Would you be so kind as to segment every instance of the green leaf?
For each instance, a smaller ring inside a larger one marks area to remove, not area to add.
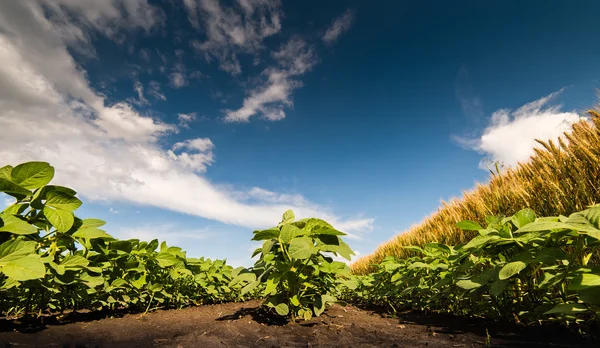
[[[87,218],[82,220],[82,224],[80,228],[95,228],[100,227],[106,224],[106,222],[102,220],[98,219],[91,218]]]
[[[77,238],[88,239],[102,238],[103,239],[114,239],[114,238],[103,230],[98,229],[94,228],[81,228],[74,233],[73,232],[73,237]]]
[[[263,257],[269,253],[275,243],[273,240],[269,239],[264,242],[261,249],[260,249],[263,255]]]
[[[278,238],[280,233],[279,229],[275,228],[271,228],[271,229],[264,230],[254,231],[254,237],[250,240],[258,241],[263,240],[267,240],[271,239]]]
[[[490,293],[494,296],[499,296],[503,293],[506,288],[508,284],[508,280],[500,280],[493,282],[490,286]]]
[[[478,283],[477,283],[469,279],[464,279],[466,280],[461,280],[457,281],[456,285],[461,288],[467,290],[469,290],[481,287],[483,285]]]
[[[72,211],[75,210],[81,206],[82,202],[77,198],[60,191],[50,191],[46,196],[46,200],[45,204],[51,207],[68,211]]]
[[[43,278],[45,276],[46,270],[44,263],[41,260],[40,255],[34,254],[30,254],[24,257],[5,262],[0,262],[1,271],[8,277],[18,281],[24,281]]]
[[[155,259],[160,267],[163,268],[172,266],[176,264],[178,260],[177,257],[167,252],[160,252],[156,254]]]
[[[16,166],[11,172],[11,181],[12,181],[22,187],[29,189],[35,189],[43,186],[49,183],[52,179],[54,175],[54,167],[50,166],[49,163],[43,162],[28,162]]]
[[[272,273],[267,280],[266,283],[263,293],[264,296],[268,296],[274,293],[275,292],[280,280],[280,277],[275,274]]]
[[[516,221],[517,228],[525,227],[524,226],[535,221],[536,217],[534,211],[530,209],[523,209],[516,213],[514,216],[515,219],[512,221]]]
[[[588,307],[584,304],[562,303],[564,304],[559,304],[554,307],[550,310],[549,310],[543,313],[545,314],[573,314],[582,313],[588,311]]]
[[[312,239],[308,237],[299,237],[301,238],[296,238],[291,241],[288,249],[290,256],[294,259],[305,259],[309,258],[318,251],[314,245]]]
[[[81,269],[86,267],[89,263],[89,261],[85,258],[81,256],[77,255],[67,255],[60,264],[61,265],[67,270],[72,269]]]
[[[14,203],[8,207],[3,211],[1,213],[9,215],[20,215],[26,210],[29,205],[26,203],[23,204],[19,203]]]
[[[519,228],[515,233],[529,232],[546,231],[558,229],[575,229],[572,225],[567,223],[547,221],[535,221],[527,224],[523,227]]]
[[[289,243],[300,231],[300,229],[295,226],[289,224],[285,224],[281,227],[281,231],[280,236],[279,236],[284,243]]]
[[[527,263],[520,261],[514,261],[516,262],[511,262],[507,264],[503,267],[502,268],[499,273],[499,280],[503,280],[508,279],[517,274],[527,267]]]
[[[590,288],[578,291],[578,295],[581,301],[585,302],[586,304],[599,305],[600,305],[600,292],[598,288]]]
[[[281,224],[289,224],[295,221],[295,216],[292,210],[288,210],[283,214]]]
[[[240,293],[242,296],[249,292],[250,292],[256,288],[259,284],[260,283],[258,280],[250,283],[241,289]]]
[[[580,273],[575,275],[568,287],[569,290],[584,290],[593,287],[600,287],[600,274],[588,273]],[[600,291],[600,288],[597,290]]]
[[[276,312],[280,315],[283,316],[287,316],[289,313],[289,307],[284,303],[280,303],[274,307]]]
[[[483,246],[487,244],[492,244],[489,242],[500,239],[500,237],[496,235],[488,235],[484,236],[480,235],[475,237],[466,244],[463,248],[464,249],[474,249]]]
[[[320,316],[324,311],[325,309],[325,301],[323,301],[321,296],[320,295],[316,295],[315,298],[313,309],[316,317]]]
[[[5,179],[10,181],[11,179],[11,172],[13,169],[14,168],[10,165],[6,165],[6,166],[0,168],[0,178]]]
[[[55,209],[45,206],[43,210],[44,214],[50,223],[60,232],[66,232],[70,230],[74,223],[74,216],[72,212],[59,209]]]
[[[0,178],[0,191],[17,198],[22,198],[26,196],[32,195],[31,191],[28,190],[6,179],[2,178]]]
[[[37,242],[33,241],[26,241],[21,237],[16,239],[6,241],[0,245],[0,262],[6,262],[21,258],[26,256],[30,254],[34,254],[37,246]]]
[[[456,224],[457,227],[464,230],[475,230],[475,231],[483,229],[478,223],[469,220],[465,220],[457,223]]]
[[[38,232],[37,228],[29,223],[18,218],[7,214],[0,214],[0,232],[9,232],[13,234],[22,235],[27,235],[39,233]]]
[[[297,296],[298,295],[294,295],[290,300],[290,303],[295,306],[297,307],[300,306],[300,302]]]

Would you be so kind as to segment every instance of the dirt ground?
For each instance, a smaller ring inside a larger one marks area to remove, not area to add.
[[[486,328],[490,333],[492,347],[592,347],[597,345],[579,339],[565,330],[554,328],[535,329],[501,328],[481,321],[464,319],[446,315],[426,315],[422,313],[408,312],[393,318],[376,311],[349,306],[345,307],[333,306],[320,317],[307,322],[287,323],[276,319],[259,308],[259,301],[242,302],[153,312],[146,315],[128,314],[118,318],[95,319],[79,315],[73,323],[68,317],[62,320],[48,319],[45,324],[30,326],[8,321],[0,321],[0,347],[153,347],[339,347],[481,347],[486,345]]]

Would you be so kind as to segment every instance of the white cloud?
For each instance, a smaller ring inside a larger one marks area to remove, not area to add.
[[[149,87],[148,94],[150,95],[157,100],[159,100],[166,101],[166,97],[162,92],[160,88],[160,83],[156,81],[153,80],[149,82]]]
[[[172,72],[169,76],[169,80],[171,87],[172,87],[177,89],[185,86],[189,83],[188,82],[184,73],[179,71],[174,71],[176,72]]]
[[[75,188],[81,195],[91,200],[99,199],[148,205],[250,228],[268,227],[274,225],[286,209],[294,209],[299,217],[315,216],[324,218],[349,232],[359,232],[370,229],[372,219],[341,219],[328,211],[325,207],[303,202],[295,204],[283,200],[270,202],[268,196],[257,202],[242,201],[198,174],[213,162],[213,144],[209,139],[203,138],[184,141],[170,150],[162,149],[163,135],[178,131],[177,127],[154,118],[142,115],[124,101],[108,106],[104,97],[91,88],[84,71],[80,70],[68,51],[69,41],[64,39],[56,24],[45,17],[53,12],[44,11],[34,2],[12,2],[0,1],[0,74],[0,129],[5,130],[0,138],[0,154],[3,164],[16,164],[31,160],[45,160],[57,167],[54,183]],[[308,68],[306,64],[286,63],[281,66],[288,74]],[[128,12],[119,17],[109,11],[113,30],[121,25],[119,21],[129,21]],[[87,36],[89,28],[76,22],[67,22],[70,26],[79,28]],[[79,11],[79,4],[67,9],[64,1],[60,11]],[[95,18],[96,23],[106,23],[103,18]],[[115,13],[121,13],[122,7],[114,7]],[[102,2],[102,6],[108,6],[113,3]],[[98,16],[109,10],[103,8]]]
[[[547,105],[564,90],[561,90],[535,101],[526,104],[515,110],[503,109],[498,110],[492,114],[488,126],[480,137],[476,139],[469,139],[455,138],[462,146],[484,153],[492,161],[498,161],[507,166],[513,166],[520,162],[526,162],[534,152],[533,148],[541,146],[534,139],[545,141],[550,140],[557,140],[563,133],[571,130],[572,125],[584,118],[574,112],[564,112],[561,105]],[[484,169],[484,162],[479,165]]]
[[[264,70],[263,75],[267,78],[264,82],[255,88],[249,91],[249,96],[244,99],[242,107],[236,110],[226,110],[225,122],[248,122],[252,116],[260,115],[264,118],[271,121],[276,121],[285,118],[284,107],[291,107],[293,104],[291,96],[293,90],[302,86],[301,82],[294,79],[295,76],[301,75],[310,70],[317,62],[317,58],[313,48],[303,40],[298,38],[294,38],[284,45],[277,51],[272,54],[273,58],[277,61],[278,65]]]
[[[185,128],[189,128],[189,124],[197,119],[197,113],[193,112],[191,113],[179,113],[178,116],[179,124],[180,126]]]
[[[279,0],[237,0],[232,7],[223,6],[216,0],[184,0],[190,22],[198,29],[202,21],[206,37],[205,41],[196,41],[192,42],[193,47],[209,61],[213,58],[219,60],[219,68],[234,75],[240,74],[242,69],[237,56],[241,53],[256,54],[262,47],[262,40],[279,32],[281,28],[281,4]]]
[[[340,36],[344,33],[349,30],[351,26],[354,19],[354,13],[350,10],[346,10],[344,14],[335,19],[325,33],[322,38],[323,42],[328,45],[335,43]]]
[[[148,105],[149,103],[147,99],[145,98],[144,93],[144,88],[141,82],[137,81],[135,81],[134,84],[134,89],[136,92],[138,96],[138,98],[136,102],[140,105]]]

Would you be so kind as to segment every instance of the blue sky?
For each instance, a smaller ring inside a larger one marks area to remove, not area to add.
[[[595,1],[465,2],[454,4],[436,1],[340,2],[255,0],[219,1],[207,0],[133,1],[13,0],[0,2],[0,164],[16,164],[30,160],[46,160],[57,168],[56,182],[75,188],[85,203],[77,215],[106,219],[108,232],[119,238],[161,239],[181,246],[192,256],[227,258],[234,265],[250,265],[252,229],[275,226],[284,210],[292,207],[299,217],[319,216],[349,233],[349,244],[362,256],[435,211],[442,200],[446,200],[488,179],[484,159],[497,160],[509,167],[529,158],[535,138],[554,139],[594,105],[600,72],[597,66],[600,50],[596,37],[595,15],[600,9]]]

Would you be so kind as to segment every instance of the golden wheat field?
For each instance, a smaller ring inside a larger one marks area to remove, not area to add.
[[[460,230],[454,225],[460,220],[470,220],[485,224],[485,215],[510,215],[524,208],[530,208],[539,216],[549,216],[568,215],[600,201],[600,115],[597,111],[588,110],[590,117],[573,125],[571,132],[563,135],[557,143],[538,141],[542,148],[535,148],[535,153],[528,162],[522,163],[501,173],[493,173],[489,182],[485,184],[477,184],[475,188],[464,193],[462,198],[454,198],[447,202],[442,201],[438,210],[418,224],[381,245],[370,255],[360,258],[351,265],[353,273],[364,274],[372,270],[371,265],[378,263],[386,256],[392,255],[400,258],[413,255],[402,246],[415,245],[420,246],[429,242],[437,242],[454,245],[467,242],[477,232]]]

